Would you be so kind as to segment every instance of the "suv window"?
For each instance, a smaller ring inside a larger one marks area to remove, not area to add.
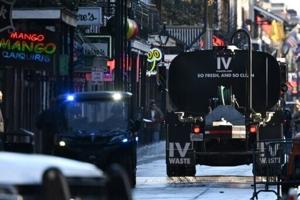
[[[128,123],[128,114],[127,103],[124,101],[83,101],[81,102],[71,102],[66,105],[65,111],[68,125],[68,129],[74,131],[85,131],[89,132],[94,131],[96,132],[101,131],[109,131],[115,129],[120,129],[124,130],[127,129]]]

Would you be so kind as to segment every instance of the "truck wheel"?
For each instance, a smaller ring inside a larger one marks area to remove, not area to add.
[[[132,188],[134,188],[136,184],[136,165],[133,156],[124,156],[124,157],[120,159],[122,159],[121,163],[122,167],[126,170],[129,181]]]
[[[171,166],[167,164],[166,171],[167,169],[167,176],[170,177],[176,176],[177,173],[175,172],[177,172],[175,168],[176,167],[171,167]]]
[[[130,183],[130,184],[133,189],[136,185],[136,167],[133,163],[135,162],[131,159],[132,160],[128,161],[132,163],[129,165],[127,170]]]
[[[131,189],[130,191],[129,181],[125,171],[124,168],[117,164],[114,164],[108,168],[107,172],[108,176],[107,185],[106,184],[108,199],[117,200],[121,200],[119,199],[126,200],[131,200],[132,198]]]
[[[287,197],[288,195],[289,190],[289,186],[287,185],[282,185],[281,188],[281,192],[282,196],[283,196]]]
[[[290,187],[291,186],[284,181],[281,185],[281,193],[283,197],[285,197],[286,200],[288,195],[288,194]],[[288,167],[287,163],[285,163],[282,168],[282,173],[281,171],[282,177],[280,177],[284,180],[288,178]]]
[[[195,176],[196,172],[195,166],[188,166],[190,167],[183,166],[177,167],[179,166],[174,167],[176,166],[171,166],[167,164],[167,173],[168,177],[181,176]]]

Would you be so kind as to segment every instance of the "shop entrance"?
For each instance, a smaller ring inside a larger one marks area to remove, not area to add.
[[[4,118],[5,126],[5,131],[12,131],[16,130],[20,128],[24,128],[35,132],[35,123],[37,115],[44,109],[46,108],[49,103],[50,96],[53,91],[53,81],[50,80],[48,75],[45,70],[38,70],[30,68],[11,67],[7,67],[4,69],[0,70],[0,76],[3,81],[0,86],[0,90],[2,91],[3,95],[3,102],[1,106]]]

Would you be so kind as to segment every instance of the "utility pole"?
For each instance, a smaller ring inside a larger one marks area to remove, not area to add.
[[[205,45],[205,49],[212,49],[213,45],[213,40],[212,42],[213,36],[213,29],[214,15],[213,10],[214,0],[207,0],[206,3],[206,21],[206,32]]]
[[[127,13],[126,10],[127,0],[118,0],[116,1],[115,20],[115,26],[116,28],[114,45],[115,49],[115,59],[116,63],[115,70],[115,75],[114,80],[115,86],[115,90],[123,90],[124,83],[123,78],[123,72],[124,60],[123,58],[125,54],[125,48],[126,36],[125,38],[126,30]]]
[[[241,42],[241,38],[243,38],[247,39],[248,51],[248,64],[245,71],[247,75],[246,83],[245,85],[246,87],[245,88],[247,96],[245,100],[246,100],[246,112],[247,114],[246,119],[249,120],[250,118],[250,116],[253,110],[253,97],[252,99],[253,94],[252,90],[253,86],[252,76],[253,72],[252,47],[251,37],[250,33],[246,30],[242,29],[238,29],[232,36],[231,41],[232,44],[235,44],[235,38],[237,38],[237,42]]]

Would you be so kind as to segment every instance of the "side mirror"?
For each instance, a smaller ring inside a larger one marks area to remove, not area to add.
[[[141,122],[138,120],[130,120],[130,130],[134,132],[135,132],[139,130],[141,126]]]

